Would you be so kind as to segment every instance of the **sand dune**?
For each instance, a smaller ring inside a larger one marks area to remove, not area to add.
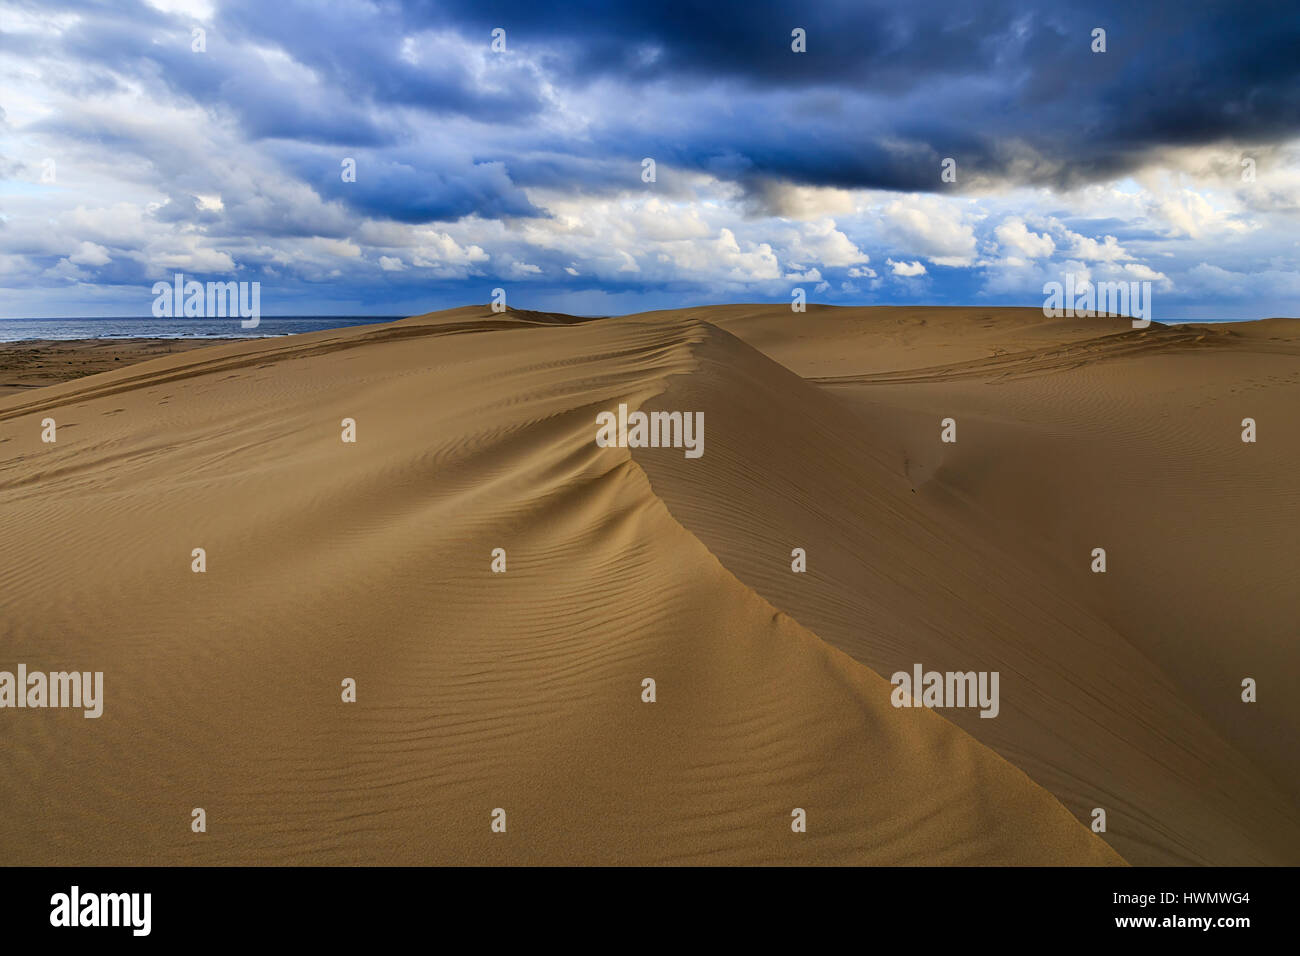
[[[1013,378],[1006,355],[990,356],[981,376],[971,359],[902,374],[843,375],[804,381],[718,330],[703,374],[676,378],[654,404],[705,409],[714,431],[709,455],[690,463],[647,451],[636,454],[668,508],[740,578],[821,637],[885,675],[921,662],[938,670],[998,670],[1004,675],[1002,714],[986,721],[971,711],[948,711],[950,719],[1024,769],[1084,820],[1096,806],[1108,810],[1108,840],[1128,861],[1146,863],[1266,863],[1300,859],[1295,807],[1293,651],[1283,638],[1297,608],[1285,530],[1298,507],[1286,461],[1296,449],[1280,435],[1263,462],[1246,464],[1233,414],[1179,425],[1180,382],[1204,382],[1207,358],[1224,380],[1201,386],[1208,393],[1278,358],[1276,393],[1246,409],[1284,429],[1286,404],[1295,405],[1295,360],[1285,352],[1201,353],[1200,333],[1184,330],[1116,331],[1104,345],[1093,327],[1080,342],[1036,347]],[[1240,677],[1268,674],[1269,706],[1240,702]],[[1084,356],[1081,376],[1041,362],[1043,351]],[[1090,552],[1105,545],[1114,564],[1105,576],[1090,573]],[[958,420],[958,443],[941,444],[939,422],[949,415]],[[791,548],[808,549],[809,574],[790,573]],[[841,324],[877,319],[867,311],[833,316]],[[1146,333],[1162,341],[1136,349],[1124,343]],[[764,346],[779,358],[785,349],[769,335]],[[1149,480],[1131,483],[1137,459]],[[1104,377],[1103,402],[1089,376]],[[1153,386],[1166,398],[1158,404],[1146,394]]]
[[[1297,402],[1296,322],[1136,332],[1099,318],[1049,322],[1030,310],[844,310],[734,306],[598,320],[470,307],[376,326],[214,346],[0,398],[1,668],[104,671],[104,713],[0,709],[0,857],[9,863],[1292,863],[1298,862],[1293,559],[1285,536],[1297,517],[1296,444],[1282,418]],[[892,707],[889,674],[916,664],[1002,672],[1001,713]],[[706,452],[596,447],[595,415],[618,406],[705,412]],[[1258,418],[1261,442],[1243,446],[1234,420]],[[1240,703],[1240,677],[1260,678],[1260,703]],[[939,443],[939,417],[958,418],[958,444]],[[1093,546],[1109,549],[1108,574],[1088,572]],[[791,548],[808,549],[808,574],[791,573]],[[1107,833],[1087,828],[1092,807],[1107,808]],[[193,807],[206,809],[208,833],[190,832]],[[57,419],[58,442],[41,443],[43,418]],[[340,441],[341,419],[356,419],[357,443]],[[357,680],[357,703],[340,701],[342,679]],[[807,811],[807,833],[791,832],[792,809]],[[491,572],[492,549],[506,549],[508,571]],[[207,572],[191,572],[193,548],[206,548]],[[496,807],[507,811],[506,833],[489,829]],[[641,702],[645,677],[656,680],[656,703]]]

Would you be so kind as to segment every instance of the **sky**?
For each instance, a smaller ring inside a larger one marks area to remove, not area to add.
[[[1042,305],[1047,282],[1149,281],[1155,320],[1241,319],[1300,314],[1300,2],[1194,2],[776,2],[345,2],[286,0],[117,0],[113,3],[0,1],[0,317],[149,315],[158,280],[259,282],[263,315],[400,315],[489,301],[499,287],[511,306],[598,316],[726,302],[785,302],[800,288],[810,301],[844,305]]]

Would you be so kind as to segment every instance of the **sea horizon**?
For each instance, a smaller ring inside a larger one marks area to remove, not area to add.
[[[239,318],[158,318],[150,316],[87,317],[44,317],[0,318],[0,342],[37,341],[65,341],[83,339],[233,339],[274,337],[368,324],[381,324],[407,317],[403,315],[371,316],[324,316],[299,315],[295,316],[263,316],[255,328],[243,328]]]
[[[92,317],[44,316],[0,318],[0,343],[27,341],[68,341],[90,339],[245,339],[283,336],[370,324],[381,324],[400,320],[416,313],[384,315],[300,315],[262,316],[257,327],[244,329],[238,317],[197,318],[138,316],[114,316]],[[1167,325],[1253,322],[1284,316],[1262,316],[1251,318],[1233,317],[1180,319],[1176,318],[1156,319],[1159,324]],[[896,303],[856,306],[827,303],[835,309],[871,308],[905,308],[909,306]],[[933,306],[940,308],[981,308],[977,306]],[[1003,304],[986,306],[991,309],[1017,307]]]

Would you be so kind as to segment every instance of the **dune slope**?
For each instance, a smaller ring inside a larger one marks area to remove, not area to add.
[[[956,709],[944,714],[1022,768],[1085,821],[1097,806],[1108,812],[1108,842],[1134,863],[1290,863],[1300,860],[1295,745],[1298,736],[1295,561],[1290,535],[1300,511],[1296,490],[1297,444],[1286,429],[1300,403],[1297,323],[1134,329],[1115,319],[1046,320],[1034,310],[814,310],[802,317],[773,307],[738,306],[720,310],[716,321],[806,377],[802,379],[719,329],[711,334],[696,375],[675,378],[654,403],[708,410],[710,450],[698,463],[636,452],[670,511],[747,584],[815,633],[884,675],[912,668],[1001,671],[1003,708],[997,720]],[[1270,429],[1270,441],[1254,446],[1240,442],[1240,418],[1253,414]],[[1242,703],[1241,678],[1254,675],[1269,699]],[[1090,573],[1091,549],[1108,547],[1108,573]],[[791,550],[807,549],[809,573],[791,574]],[[940,442],[940,419],[958,421],[958,442]]]
[[[820,392],[724,333],[689,317],[592,322],[471,308],[380,326],[215,346],[0,400],[1,669],[104,671],[104,716],[93,720],[69,710],[0,710],[0,861],[23,864],[448,863],[1122,863],[1122,857],[1020,767],[938,712],[892,708],[888,683],[852,641],[827,639],[732,567],[657,474],[682,452],[660,448],[657,458],[593,444],[595,413],[624,401],[637,408],[694,381],[709,399],[706,468],[742,452],[729,425],[767,404],[773,375],[814,404]],[[802,481],[808,461],[750,458],[779,488]],[[885,463],[862,479],[882,487],[867,503],[894,508]],[[715,505],[725,510],[736,491],[734,472],[721,471]],[[43,418],[57,420],[57,443],[40,442]],[[808,833],[791,832],[793,809],[807,811]],[[356,420],[357,443],[341,442],[342,419]],[[506,550],[507,572],[490,571],[493,548]],[[206,811],[207,833],[191,832],[192,809]],[[493,809],[507,811],[506,833],[490,831]],[[206,549],[206,572],[191,571],[192,549]],[[341,701],[343,679],[356,680],[357,702]],[[643,679],[656,680],[656,702],[642,702]],[[944,588],[931,566],[909,571]],[[855,453],[841,467],[867,466]]]

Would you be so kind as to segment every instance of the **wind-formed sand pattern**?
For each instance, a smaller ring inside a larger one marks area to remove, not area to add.
[[[9,864],[485,863],[1292,864],[1300,863],[1296,558],[1300,324],[1294,321],[1132,330],[1122,318],[1046,319],[1034,309],[714,307],[591,320],[478,306],[363,327],[204,347],[0,399],[1,668],[103,671],[104,715],[91,721],[75,710],[7,711],[0,749],[0,855]],[[695,460],[674,448],[598,447],[596,416],[619,407],[703,411],[707,451]],[[1000,711],[893,707],[891,673],[926,669],[1001,673]],[[1258,421],[1258,442],[1240,441],[1242,418]],[[1259,681],[1258,702],[1240,700],[1244,677]],[[1107,550],[1106,574],[1089,571],[1094,547]],[[57,443],[41,442],[43,419],[57,420]],[[505,834],[488,826],[495,808],[509,814]],[[955,420],[957,442],[940,441],[942,419]],[[201,838],[188,825],[195,807],[207,814]],[[1106,809],[1106,832],[1090,829],[1093,808]],[[794,548],[806,550],[807,572],[791,571]],[[343,419],[354,420],[356,443],[339,440]],[[807,832],[791,832],[794,809],[806,812]],[[340,699],[344,679],[356,681],[356,703]]]

